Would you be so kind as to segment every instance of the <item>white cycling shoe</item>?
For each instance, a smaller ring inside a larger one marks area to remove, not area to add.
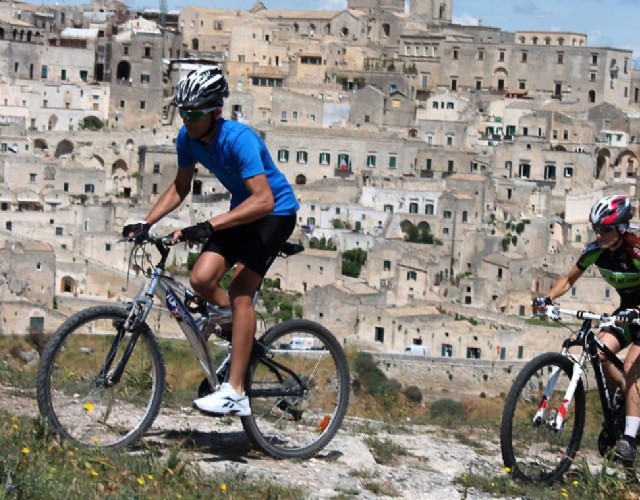
[[[247,416],[251,414],[251,409],[249,405],[249,401],[247,396],[238,394],[229,383],[222,383],[219,389],[215,392],[206,396],[193,401],[193,407],[210,414],[219,415]]]

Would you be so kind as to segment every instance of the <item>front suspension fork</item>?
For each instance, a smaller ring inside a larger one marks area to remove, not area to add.
[[[567,412],[572,401],[577,387],[584,373],[583,364],[586,360],[586,354],[582,354],[579,361],[573,359],[568,357],[572,362],[573,366],[573,371],[570,382],[565,393],[559,408],[553,408],[554,411],[546,419],[544,418],[547,408],[549,400],[554,390],[561,371],[559,365],[553,368],[539,406],[533,418],[534,425],[544,424],[548,427],[558,432],[562,430]]]

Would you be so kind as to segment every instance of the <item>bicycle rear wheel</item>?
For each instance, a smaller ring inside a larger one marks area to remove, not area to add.
[[[505,466],[510,468],[514,476],[527,482],[536,482],[549,483],[561,478],[571,465],[581,443],[585,420],[585,390],[581,379],[578,384],[565,416],[563,427],[558,432],[551,426],[561,408],[565,394],[573,372],[573,363],[566,357],[558,353],[545,353],[535,358],[526,365],[517,377],[508,395],[503,412],[500,433],[502,457]],[[553,384],[554,386],[544,407],[543,401],[545,390]],[[558,368],[557,375],[551,378],[554,368]],[[538,412],[538,418],[534,418]]]
[[[130,445],[142,436],[152,424],[160,409],[165,383],[165,364],[158,342],[146,324],[142,324],[139,335],[119,380],[113,380],[114,370],[118,365],[132,338],[131,333],[122,330],[129,311],[117,306],[97,306],[78,312],[64,322],[49,341],[42,355],[38,368],[36,384],[39,410],[57,432],[67,439],[79,445],[115,449]]]
[[[242,418],[243,428],[258,448],[275,458],[307,458],[316,454],[326,446],[338,431],[347,410],[349,400],[350,380],[348,365],[344,352],[336,338],[323,326],[308,320],[289,320],[277,325],[266,333],[257,343],[248,373],[245,388],[250,400],[252,415]],[[262,345],[265,353],[260,356]]]

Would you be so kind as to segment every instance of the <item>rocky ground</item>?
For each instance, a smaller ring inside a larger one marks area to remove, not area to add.
[[[230,468],[309,489],[309,498],[320,499],[333,498],[340,494],[356,496],[361,499],[398,498],[422,499],[493,498],[480,492],[467,491],[455,481],[465,472],[500,474],[502,470],[498,442],[484,443],[481,451],[459,442],[452,437],[441,436],[442,429],[430,426],[406,426],[390,434],[382,423],[349,418],[340,432],[318,456],[306,461],[291,461],[273,460],[254,450],[245,435],[239,421],[231,418],[213,419],[188,410],[182,412],[164,412],[156,422],[157,428],[148,439],[164,442],[190,435],[199,451],[193,453],[192,460],[206,472],[223,471]],[[367,437],[384,442],[393,442],[407,453],[397,456],[397,463],[390,465],[379,465],[366,442]]]
[[[243,430],[239,419],[207,417],[189,408],[169,409],[164,407],[146,439],[167,453],[180,444],[183,460],[200,467],[204,474],[229,471],[244,472],[250,477],[262,477],[278,482],[297,486],[307,490],[310,499],[327,499],[341,496],[363,499],[399,498],[418,499],[486,499],[494,497],[485,493],[466,489],[456,481],[465,472],[495,475],[503,473],[497,437],[491,439],[486,436],[465,436],[465,445],[440,427],[405,425],[391,430],[384,423],[353,418],[346,419],[343,427],[329,445],[316,457],[305,461],[272,459],[254,449]],[[34,416],[38,413],[34,391],[21,391],[0,386],[0,407],[8,409],[13,413]],[[378,464],[366,439],[397,444],[402,453],[397,454],[395,464]]]
[[[230,419],[214,420],[188,410],[178,415],[165,412],[157,421],[157,432],[149,438],[164,441],[191,434],[199,450],[192,458],[204,471],[223,471],[229,467],[252,475],[259,474],[277,481],[291,484],[308,489],[310,499],[332,498],[341,493],[359,498],[383,498],[387,496],[416,499],[471,498],[492,498],[477,492],[464,492],[463,487],[454,481],[466,472],[498,474],[502,471],[498,443],[482,443],[481,453],[449,437],[439,437],[440,429],[428,426],[406,426],[398,433],[389,433],[383,424],[355,419],[348,419],[343,428],[328,446],[316,457],[306,461],[293,461],[273,460],[253,450],[238,421]],[[366,442],[367,437],[394,443],[407,453],[397,457],[397,463],[392,465],[379,465]]]

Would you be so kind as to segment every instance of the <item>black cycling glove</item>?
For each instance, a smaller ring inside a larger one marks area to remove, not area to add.
[[[638,319],[640,316],[640,314],[638,310],[630,308],[631,309],[625,309],[618,312],[616,316],[617,323],[626,324],[630,323],[634,320]]]
[[[145,221],[139,221],[134,223],[125,225],[122,232],[122,236],[131,240],[132,239],[137,243],[144,241],[148,237],[151,226],[152,225]]]
[[[214,229],[212,225],[208,221],[204,221],[199,223],[192,226],[187,227],[181,230],[182,236],[182,240],[190,242],[203,242],[209,239],[214,233]]]
[[[532,303],[532,307],[535,308],[543,308],[548,305],[553,305],[553,303],[552,299],[548,296],[541,296],[533,299]]]

